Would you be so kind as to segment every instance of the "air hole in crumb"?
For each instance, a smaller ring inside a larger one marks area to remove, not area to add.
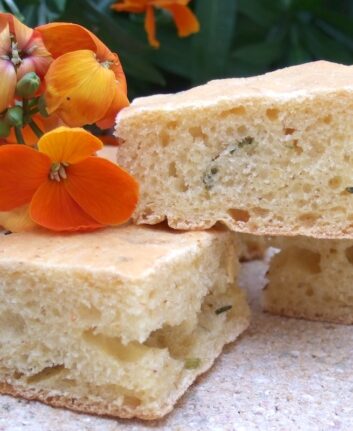
[[[353,246],[350,246],[352,247],[348,247],[345,251],[345,254],[348,261],[353,265]]]
[[[326,302],[331,302],[333,298],[329,295],[328,294],[324,294],[323,296],[323,300]]]
[[[17,371],[16,370],[13,374],[13,378],[17,380],[21,378],[22,376],[23,378],[24,373]]]
[[[305,193],[310,193],[312,190],[312,186],[309,184],[303,184],[302,188]]]
[[[170,177],[177,177],[178,175],[177,176],[177,171],[175,162],[171,162],[169,165],[168,173]]]
[[[332,121],[332,114],[331,116],[330,114],[322,118],[322,122],[326,124],[330,124]]]
[[[278,109],[272,108],[270,108],[266,110],[266,115],[270,121],[276,121],[278,119],[279,113]]]
[[[298,140],[293,140],[292,143],[294,149],[297,154],[299,155],[303,153],[303,148],[299,145]]]
[[[291,135],[297,130],[293,128],[288,128],[290,127],[284,129],[284,134],[287,135]]]
[[[342,178],[339,176],[334,176],[336,177],[332,177],[329,181],[328,184],[331,188],[335,189],[339,187],[340,186],[342,182]]]
[[[60,374],[65,370],[65,368],[63,364],[59,364],[61,365],[56,365],[49,367],[44,368],[43,370],[27,378],[27,383],[30,384],[37,383],[56,377]]]
[[[248,211],[240,209],[230,209],[229,208],[228,213],[235,221],[246,222],[248,222],[250,218],[250,215]]]
[[[297,217],[297,220],[301,222],[306,226],[312,226],[319,217],[319,215],[311,212],[307,212],[309,213],[304,213]]]
[[[153,216],[154,212],[152,208],[146,207],[144,210],[143,214],[141,216],[142,219],[145,220],[149,220],[149,217]]]
[[[233,136],[234,134],[234,129],[230,127],[229,126],[226,130],[227,137],[228,136]]]
[[[125,394],[123,401],[124,406],[131,408],[136,408],[141,405],[141,400],[136,397],[130,396],[126,396]]]
[[[239,135],[242,136],[244,136],[248,134],[248,130],[246,126],[242,125],[243,126],[239,126],[237,130]]]
[[[202,128],[200,127],[190,127],[189,130],[190,135],[195,139],[199,138],[201,139],[205,139],[207,135],[203,133]]]
[[[225,118],[231,115],[238,115],[242,116],[246,114],[246,110],[243,106],[239,106],[222,112],[221,111],[220,116],[221,118]]]
[[[178,124],[178,122],[176,121],[171,121],[167,123],[167,128],[170,129],[175,130],[177,128]]]
[[[161,145],[164,147],[167,147],[170,141],[170,137],[168,133],[167,132],[163,130],[160,134]]]
[[[312,287],[310,286],[308,286],[305,292],[306,295],[310,297],[312,297],[314,295],[314,291]]]

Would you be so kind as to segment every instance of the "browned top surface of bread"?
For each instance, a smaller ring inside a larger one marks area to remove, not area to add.
[[[95,272],[104,271],[113,272],[122,277],[136,278],[143,275],[165,261],[174,258],[181,253],[190,253],[200,245],[210,243],[212,239],[212,232],[172,232],[162,227],[158,228],[140,227],[131,225],[127,225],[122,227],[105,229],[89,233],[65,234],[57,234],[41,230],[30,232],[7,235],[0,235],[0,265],[15,264],[37,265],[50,268],[55,267],[59,268],[82,269]]]
[[[346,90],[353,91],[353,67],[325,61],[317,61],[301,65],[288,67],[258,76],[246,78],[234,78],[211,81],[204,85],[193,88],[187,91],[174,94],[157,95],[135,99],[129,108],[124,109],[118,117],[151,110],[169,110],[187,107],[198,107],[204,105],[214,104],[221,100],[230,100],[234,101],[238,99],[264,97],[284,98],[309,96],[318,92]]]

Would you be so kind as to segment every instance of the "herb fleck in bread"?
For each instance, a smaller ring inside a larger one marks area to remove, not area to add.
[[[268,275],[268,284],[263,292],[263,303],[265,310],[275,314],[305,318],[311,320],[320,320],[348,324],[353,324],[353,240],[330,240],[301,237],[278,238],[271,241],[274,246],[278,247],[282,250],[271,259]]]
[[[179,233],[158,229],[129,226],[83,234],[61,236],[40,231],[22,234],[0,235],[0,392],[42,401],[49,404],[85,412],[123,417],[156,418],[166,414],[199,374],[207,370],[221,351],[224,344],[233,341],[249,324],[249,311],[243,293],[235,284],[237,269],[237,245],[233,233],[219,231]]]
[[[136,222],[154,224],[166,219],[171,227],[181,229],[209,228],[219,220],[235,231],[259,234],[289,235],[304,235],[320,237],[353,237],[353,195],[346,190],[353,185],[353,67],[320,61],[284,69],[257,77],[220,80],[174,95],[160,95],[137,99],[127,108],[121,111],[117,118],[116,135],[122,144],[118,147],[118,163],[134,174],[141,184],[141,199],[134,216]]]

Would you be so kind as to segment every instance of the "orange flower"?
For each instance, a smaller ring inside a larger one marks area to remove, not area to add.
[[[69,23],[52,23],[41,26],[36,29],[41,35],[47,48],[55,59],[48,70],[45,79],[47,86],[45,96],[48,112],[58,114],[66,124],[73,127],[96,123],[100,128],[108,128],[113,126],[117,112],[124,107],[128,106],[127,89],[125,76],[117,54],[113,53],[94,35],[82,26]]]
[[[29,204],[29,217],[36,223],[51,230],[60,231],[92,230],[107,225],[121,224],[129,219],[136,205],[138,197],[138,186],[134,178],[114,163],[91,155],[103,147],[99,139],[82,129],[72,129],[64,127],[60,127],[44,135],[38,142],[39,152],[26,146],[8,144],[0,147],[0,211],[7,212]]]
[[[159,8],[164,9],[170,12],[175,22],[179,37],[186,37],[193,33],[198,32],[200,28],[199,23],[196,17],[187,5],[191,0],[121,0],[121,2],[116,3],[111,6],[113,9],[119,12],[146,13],[145,20],[145,27],[150,45],[156,48],[158,48],[160,44],[156,37],[156,29],[154,12],[154,8]]]
[[[28,72],[36,72],[41,79],[46,72],[52,60],[50,54],[45,47],[39,33],[23,24],[12,15],[4,13],[0,13],[0,112],[4,111],[9,105],[13,104],[17,80],[21,78]]]

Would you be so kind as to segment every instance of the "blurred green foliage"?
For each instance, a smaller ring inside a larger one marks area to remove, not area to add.
[[[178,38],[174,24],[169,14],[161,10],[157,14],[157,34],[162,46],[157,51],[148,45],[143,25],[144,15],[117,13],[110,10],[111,0],[0,0],[0,10],[14,13],[32,27],[54,20],[80,23],[96,33],[111,49],[119,54],[128,79],[130,98],[151,93],[176,91],[217,78],[255,75],[277,68],[318,59],[324,59],[349,64],[353,63],[353,0],[192,0],[190,4],[200,21],[201,30],[198,34],[185,38]]]

